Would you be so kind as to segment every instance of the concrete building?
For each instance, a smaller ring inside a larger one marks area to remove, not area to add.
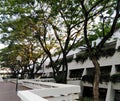
[[[120,101],[120,66],[120,40],[119,38],[120,34],[119,32],[120,30],[117,30],[111,40],[107,41],[107,43],[104,48],[103,50],[104,50],[99,58],[100,67],[101,72],[99,88],[100,94],[100,100],[103,101]],[[81,85],[82,89],[82,95],[85,97],[92,97],[92,86],[93,88],[92,82],[93,82],[92,80],[94,72],[94,67],[90,59],[88,58],[85,60],[81,59],[81,61],[76,62],[76,57],[83,52],[78,49],[76,49],[76,50],[69,53],[68,57],[72,57],[73,59],[72,61],[68,63],[69,70],[68,71],[68,83],[72,84]],[[52,69],[50,68],[44,68],[44,72],[47,77],[48,75],[48,77],[52,75]],[[48,61],[45,65],[45,67],[47,66],[49,62]],[[116,40],[116,41],[114,40],[115,38]],[[42,69],[41,71],[43,72]]]

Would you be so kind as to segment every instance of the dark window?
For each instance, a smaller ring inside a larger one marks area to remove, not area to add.
[[[83,71],[83,69],[73,69],[75,70],[70,70],[70,74],[69,77],[72,78],[81,78]]]

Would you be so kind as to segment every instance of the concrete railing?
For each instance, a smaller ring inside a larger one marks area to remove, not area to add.
[[[21,101],[49,101],[45,99],[29,91],[20,91],[19,90],[18,95],[21,99]]]
[[[75,99],[79,99],[80,91],[80,86],[75,85],[61,84],[46,82],[37,82],[28,80],[23,82],[24,86],[31,87],[29,88],[34,88],[34,90],[24,91],[20,91],[18,92],[18,96],[20,97],[22,101],[78,101]],[[35,89],[35,88],[39,88],[40,89]],[[31,99],[29,98],[32,97]],[[35,100],[38,99],[40,100]]]
[[[39,79],[33,79],[34,81],[43,82],[54,82],[56,81],[52,78],[41,78]]]
[[[55,83],[53,86],[53,83],[47,82],[39,82],[41,81],[37,82],[39,81],[35,82],[37,81],[26,80],[24,82],[23,80],[23,84],[22,82],[23,86],[25,86],[29,88],[36,89],[49,88],[53,88],[57,87],[56,85],[55,87]]]

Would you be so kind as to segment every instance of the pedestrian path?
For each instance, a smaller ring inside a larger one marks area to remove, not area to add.
[[[16,88],[16,84],[15,83],[7,82],[0,82],[0,101],[21,101],[19,97],[17,95]],[[18,86],[18,90],[27,90],[30,89],[23,86],[20,84]]]
[[[3,82],[3,80],[1,76],[0,78],[0,82]]]

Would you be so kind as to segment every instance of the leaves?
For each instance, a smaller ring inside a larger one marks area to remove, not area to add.
[[[111,29],[115,30],[114,29],[113,24],[116,20],[114,20],[115,16],[114,12],[116,7],[117,0],[88,0],[90,1],[84,0],[30,0],[10,0],[4,1],[0,0],[0,14],[1,12],[0,21],[1,21],[0,26],[0,31],[2,36],[1,41],[2,42],[7,43],[9,48],[13,49],[13,51],[22,55],[26,61],[27,64],[28,62],[27,60],[33,59],[40,57],[42,53],[44,54],[46,53],[52,61],[54,61],[51,56],[53,56],[57,54],[62,54],[65,60],[64,59],[63,66],[66,63],[66,69],[67,67],[67,59],[66,57],[70,50],[74,48],[79,48],[77,47],[84,46],[88,50],[89,53],[91,49],[91,56],[92,55],[96,56],[97,52],[104,46],[105,40],[109,39],[109,38],[114,31],[112,33]],[[94,41],[98,39],[103,40],[100,44],[92,45],[92,41]],[[84,57],[82,61],[83,61],[89,57],[87,56],[81,56]],[[103,15],[102,19],[100,19],[101,15]],[[119,28],[119,24],[115,23],[115,25],[117,24]],[[87,55],[90,55],[90,54],[87,53]],[[87,48],[86,46],[87,43]],[[19,48],[21,47],[22,49]]]

